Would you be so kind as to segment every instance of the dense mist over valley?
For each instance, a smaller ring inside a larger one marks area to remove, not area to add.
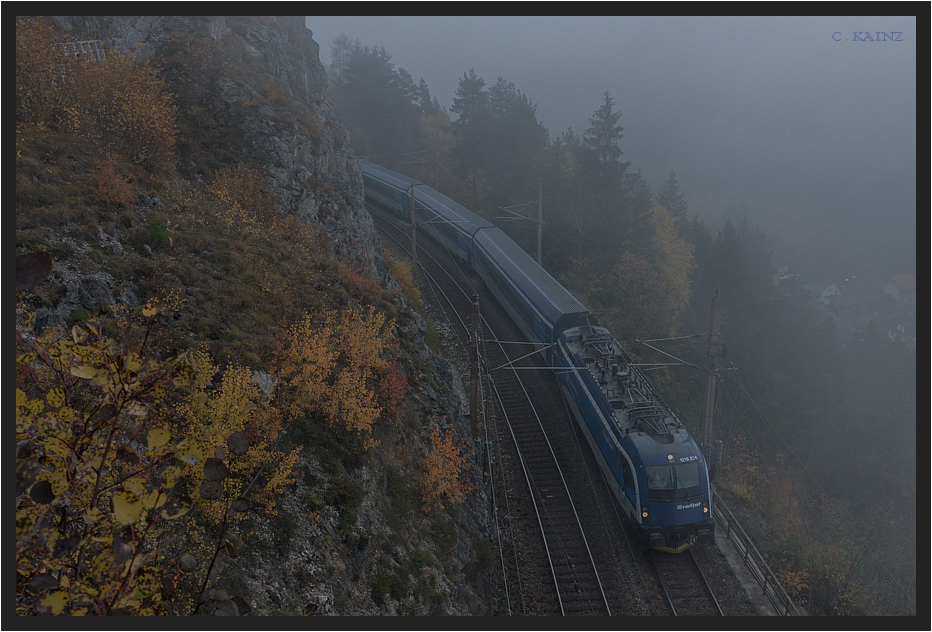
[[[342,33],[366,46],[384,46],[396,66],[425,81],[441,106],[449,110],[460,78],[472,69],[490,85],[499,77],[514,83],[533,103],[552,140],[570,128],[581,135],[608,90],[622,114],[624,158],[656,191],[671,170],[675,170],[690,210],[718,230],[726,219],[764,228],[774,251],[774,262],[822,282],[856,274],[886,276],[915,271],[916,145],[915,17],[723,18],[533,17],[310,16],[306,19],[327,65],[333,39]]]
[[[813,615],[915,615],[918,609],[917,398],[918,324],[916,157],[916,17],[739,18],[603,17],[16,16],[15,97],[17,615],[521,615],[557,612],[548,577],[572,580],[572,613],[595,612],[597,590],[615,615],[667,612],[621,541],[626,520],[647,547],[696,553],[726,615],[755,610],[724,557],[736,524],[754,545],[768,585],[787,609]],[[462,263],[462,297],[443,307],[427,262],[434,247]],[[519,409],[498,393],[499,378],[516,366],[530,377]],[[504,324],[461,332],[473,295]],[[554,457],[543,478],[524,469],[539,449]],[[585,557],[613,583],[580,580]],[[544,517],[559,527],[554,546],[540,547]],[[521,350],[511,361],[487,353],[494,341]],[[481,392],[488,414],[467,407],[465,391]],[[544,434],[529,440],[509,422],[519,418]],[[580,530],[555,517],[557,504],[580,517]],[[585,492],[582,503],[549,493],[560,486]],[[537,555],[559,550],[572,574]],[[568,530],[599,547],[566,544]]]
[[[716,494],[749,512],[746,522],[800,602],[813,614],[912,612],[915,573],[917,261],[915,18],[307,17],[327,65],[330,91],[356,155],[411,176],[495,223],[530,254],[538,244],[533,210],[542,198],[541,265],[592,313],[649,372],[651,381],[693,435],[710,419],[704,396],[709,382],[717,384],[711,435],[722,448]],[[721,349],[709,345],[710,297],[721,297]],[[519,211],[532,221],[504,221]]]

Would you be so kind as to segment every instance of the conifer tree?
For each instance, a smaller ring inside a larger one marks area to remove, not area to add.
[[[451,111],[459,117],[450,125],[457,142],[455,154],[459,161],[457,175],[470,184],[475,193],[479,172],[485,160],[484,142],[486,138],[489,125],[489,101],[484,80],[472,69],[460,79]]]
[[[669,176],[663,183],[658,191],[657,203],[666,208],[678,230],[684,227],[687,217],[688,204],[680,190],[675,171],[671,169]]]
[[[596,171],[605,184],[611,185],[619,180],[631,163],[620,161],[623,152],[620,147],[623,129],[618,123],[622,113],[614,109],[614,101],[607,90],[604,94],[604,101],[601,107],[595,111],[590,119],[590,127],[584,132],[584,145],[594,153]]]

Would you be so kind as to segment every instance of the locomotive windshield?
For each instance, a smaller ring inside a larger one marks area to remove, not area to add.
[[[685,498],[701,494],[700,481],[700,465],[698,461],[689,463],[674,465],[652,466],[645,466],[649,499],[656,500],[667,500],[675,498]]]

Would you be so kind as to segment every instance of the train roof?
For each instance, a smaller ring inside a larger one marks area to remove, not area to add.
[[[702,455],[697,443],[693,439],[686,430],[682,428],[670,435],[665,441],[664,435],[654,435],[644,432],[631,432],[624,437],[635,446],[638,457],[643,465],[654,465],[679,464],[686,461],[681,459],[702,460]],[[674,459],[669,459],[671,454]]]
[[[565,328],[583,323],[589,312],[584,306],[519,246],[499,228],[493,226],[482,230],[476,236],[476,241],[490,259],[494,261],[534,306],[555,331],[555,336]]]
[[[407,192],[411,186],[416,186],[415,193],[416,202],[432,210],[463,232],[471,235],[480,229],[494,227],[493,223],[425,184],[417,180],[366,160],[360,160],[360,165],[365,176],[379,180],[403,193]]]
[[[419,181],[366,160],[358,160],[364,176],[372,177],[380,180],[404,192],[412,185],[422,184]]]
[[[416,190],[416,200],[423,203],[445,219],[471,234],[477,230],[494,227],[493,223],[425,184]],[[472,223],[472,227],[467,226]]]

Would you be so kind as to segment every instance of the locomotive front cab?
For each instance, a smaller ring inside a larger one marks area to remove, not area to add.
[[[702,460],[696,455],[678,456],[667,454],[667,463],[650,465],[646,464],[641,467],[644,484],[641,488],[640,507],[641,537],[646,547],[677,553],[699,542],[710,543],[714,541],[714,529],[707,473]]]

